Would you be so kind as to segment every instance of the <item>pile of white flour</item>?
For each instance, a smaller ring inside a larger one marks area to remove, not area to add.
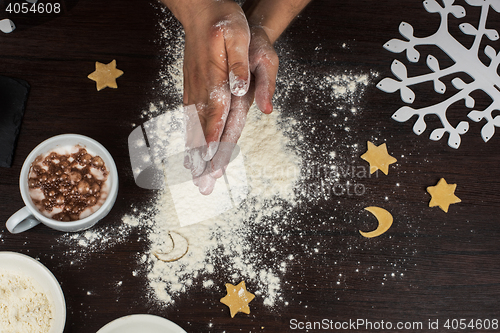
[[[151,252],[143,255],[142,260],[146,266],[148,280],[152,296],[164,303],[172,303],[179,294],[185,292],[196,283],[200,283],[207,288],[213,287],[214,283],[221,285],[227,282],[238,283],[243,280],[252,288],[252,292],[262,297],[265,305],[273,305],[280,296],[280,276],[285,271],[291,258],[283,258],[278,254],[272,262],[262,260],[267,256],[263,256],[256,249],[254,242],[259,242],[259,237],[255,233],[254,224],[258,224],[265,228],[278,232],[281,224],[287,221],[276,223],[273,217],[281,215],[286,202],[290,207],[294,201],[294,188],[300,177],[300,160],[293,151],[286,148],[288,140],[279,129],[277,125],[278,111],[270,116],[262,115],[259,110],[252,109],[248,115],[246,127],[239,142],[244,160],[250,192],[241,206],[232,209],[214,218],[186,227],[180,228],[172,198],[168,190],[163,191],[155,201],[142,214],[125,216],[124,221],[130,224],[134,221],[142,226],[147,226]],[[189,245],[189,252],[178,261],[170,262],[160,261],[152,254],[156,251],[160,252],[171,244],[168,234],[171,229],[187,238]],[[193,202],[193,209],[205,209]]]

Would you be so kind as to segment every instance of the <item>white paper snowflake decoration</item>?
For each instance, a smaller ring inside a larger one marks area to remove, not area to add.
[[[438,59],[431,54],[427,56],[426,63],[431,72],[426,74],[408,78],[406,66],[398,60],[394,60],[391,66],[391,70],[398,80],[390,78],[385,78],[376,86],[384,92],[392,93],[399,90],[403,101],[411,105],[415,99],[415,94],[409,87],[423,82],[432,81],[436,92],[442,94],[446,91],[446,85],[439,79],[460,72],[465,72],[472,78],[472,82],[466,83],[457,76],[450,82],[458,91],[451,97],[437,104],[418,109],[407,106],[403,106],[392,115],[393,119],[401,122],[405,122],[415,115],[419,116],[412,129],[418,136],[426,130],[424,116],[429,115],[437,115],[443,126],[432,131],[430,139],[436,141],[441,139],[445,133],[449,133],[448,143],[451,148],[459,148],[461,140],[460,136],[468,131],[470,124],[466,121],[462,121],[455,127],[450,124],[446,116],[448,108],[454,103],[463,99],[467,108],[474,109],[475,100],[469,95],[474,91],[481,90],[492,98],[491,104],[483,110],[473,110],[468,113],[468,117],[475,122],[485,119],[486,123],[481,130],[482,139],[486,142],[494,135],[495,127],[500,127],[500,116],[491,116],[494,110],[500,111],[500,77],[497,72],[500,61],[500,53],[491,46],[487,45],[480,51],[480,46],[484,36],[491,41],[499,40],[498,30],[485,28],[490,8],[499,14],[500,10],[500,0],[465,0],[468,5],[482,7],[478,27],[468,23],[462,23],[458,26],[463,34],[475,36],[472,47],[467,48],[455,39],[448,31],[448,18],[450,14],[458,18],[466,17],[466,11],[462,6],[454,5],[455,0],[443,0],[442,5],[434,0],[427,0],[422,3],[429,13],[439,13],[441,20],[438,30],[432,35],[420,38],[413,36],[413,26],[403,21],[398,28],[401,35],[408,40],[392,39],[384,45],[385,49],[395,53],[406,51],[407,59],[411,62],[418,62],[420,54],[414,47],[418,45],[436,45],[450,57],[454,64],[446,68],[441,68]],[[484,52],[492,61],[486,66],[479,58],[479,51]]]

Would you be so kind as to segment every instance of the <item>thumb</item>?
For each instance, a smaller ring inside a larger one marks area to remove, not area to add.
[[[258,107],[262,112],[267,114],[271,113],[273,109],[272,100],[276,85],[276,78],[278,71],[279,63],[279,59],[268,37],[262,29],[263,28],[254,28],[252,34],[252,40],[249,53],[250,57],[251,71],[255,78],[255,101]]]

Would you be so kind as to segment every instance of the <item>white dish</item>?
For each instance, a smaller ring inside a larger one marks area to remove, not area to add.
[[[186,331],[174,323],[162,317],[146,314],[137,314],[133,315],[130,315],[119,318],[107,324],[96,333],[135,333],[139,332],[144,333],[187,333]]]
[[[50,301],[53,303],[55,315],[49,333],[63,333],[66,320],[66,307],[64,295],[60,286],[57,280],[51,272],[42,264],[36,260],[28,256],[18,253],[4,251],[6,252],[0,252],[0,270],[12,272],[26,275],[37,281],[46,294]]]

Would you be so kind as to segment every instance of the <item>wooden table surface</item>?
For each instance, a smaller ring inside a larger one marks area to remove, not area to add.
[[[298,222],[289,231],[297,260],[282,277],[282,293],[287,302],[270,309],[258,298],[251,303],[251,315],[239,314],[233,319],[219,299],[225,295],[224,280],[216,281],[212,292],[196,285],[168,308],[146,299],[147,278],[131,274],[136,267],[136,254],[148,251],[147,243],[140,231],[133,232],[127,240],[89,255],[76,264],[80,248],[59,242],[62,233],[41,225],[21,234],[11,235],[2,223],[0,230],[0,251],[16,251],[36,258],[50,269],[60,282],[66,298],[67,316],[65,332],[84,333],[94,332],[115,318],[134,313],[148,313],[166,317],[190,332],[288,332],[303,331],[292,324],[328,320],[339,323],[364,319],[377,322],[423,322],[423,328],[408,331],[432,331],[427,324],[439,320],[438,332],[459,331],[500,331],[468,328],[455,330],[444,328],[445,320],[500,320],[500,159],[498,134],[485,144],[480,134],[484,121],[477,123],[469,120],[470,128],[458,149],[449,148],[446,136],[438,142],[429,140],[430,131],[440,125],[436,117],[428,116],[428,129],[419,137],[412,132],[414,119],[402,124],[391,119],[392,114],[404,104],[397,93],[384,93],[375,86],[384,77],[395,78],[390,69],[393,58],[407,65],[409,76],[427,73],[426,58],[430,52],[439,58],[442,68],[452,63],[436,46],[417,47],[421,54],[418,64],[409,63],[404,52],[397,55],[384,49],[383,44],[393,38],[405,39],[397,32],[401,20],[410,23],[419,37],[431,35],[439,26],[439,15],[426,12],[421,1],[352,1],[314,0],[276,44],[282,62],[281,82],[344,72],[370,74],[370,82],[355,105],[359,113],[344,120],[344,112],[355,104],[335,97],[311,84],[305,92],[292,87],[287,101],[277,99],[286,116],[303,123],[298,132],[304,135],[304,146],[294,147],[304,155],[304,168],[319,162],[331,150],[337,151],[339,167],[368,165],[358,157],[366,148],[366,142],[387,143],[390,153],[398,159],[386,175],[358,180],[365,188],[363,195],[341,195],[307,202],[293,212]],[[127,138],[134,126],[145,121],[140,115],[152,102],[162,98],[169,103],[179,101],[179,95],[163,94],[158,81],[163,62],[170,60],[162,51],[159,22],[167,16],[154,1],[75,1],[65,0],[61,15],[25,17],[10,15],[19,28],[10,34],[0,34],[0,74],[26,80],[31,88],[12,167],[0,169],[0,220],[4,221],[24,204],[19,193],[18,178],[23,161],[36,145],[47,138],[64,133],[77,133],[89,136],[102,143],[115,158],[120,177],[119,194],[113,210],[99,225],[118,229],[123,215],[131,212],[132,207],[144,207],[158,192],[138,188],[134,183],[128,155]],[[463,202],[451,205],[448,213],[428,206],[430,198],[425,189],[443,178],[457,185],[456,194]],[[87,75],[94,70],[95,61],[107,63],[114,59],[125,74],[118,81],[119,88],[97,91]],[[371,239],[362,238],[357,231],[373,229],[373,217],[362,209],[368,206],[382,206],[394,215],[394,224],[385,235]],[[449,75],[446,79],[447,94],[438,95],[429,82],[416,86],[414,108],[437,104],[457,92],[450,82],[456,75]],[[450,17],[450,29],[459,40],[471,44],[471,36],[464,36],[456,27],[463,22],[478,23],[479,9],[457,0],[468,11],[465,19]],[[449,118],[454,125],[467,118],[468,110],[461,101],[448,110]],[[476,109],[482,110],[492,101],[485,93],[475,93]],[[488,28],[500,28],[500,14],[490,9]],[[500,41],[483,41],[483,46],[489,44],[499,51]],[[303,251],[315,245],[321,249],[316,255]],[[345,148],[358,144],[358,152],[353,155]],[[331,116],[338,106],[345,107],[336,118]],[[320,183],[321,179],[311,176],[309,183]],[[364,327],[342,331],[371,331]],[[305,147],[316,147],[316,151],[304,152]],[[334,328],[308,332],[340,331]],[[180,28],[173,23],[172,34]]]

